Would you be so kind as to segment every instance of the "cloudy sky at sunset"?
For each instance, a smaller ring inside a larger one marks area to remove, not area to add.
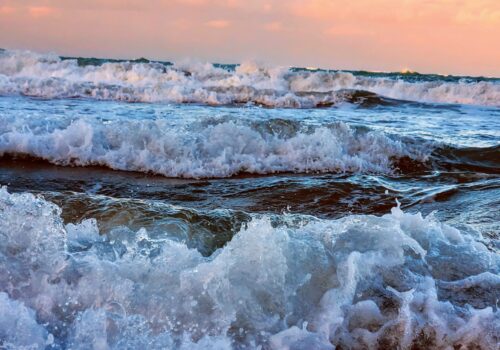
[[[131,58],[144,57],[155,59],[178,60],[186,57],[215,62],[234,63],[249,59],[283,65],[316,66],[327,68],[397,71],[406,68],[422,72],[500,76],[500,0],[364,0],[350,1],[328,0],[38,0],[0,0],[0,47],[55,52],[66,55]]]

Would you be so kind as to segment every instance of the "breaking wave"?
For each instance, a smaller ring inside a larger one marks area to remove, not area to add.
[[[269,67],[248,62],[230,69],[207,63],[182,63],[170,65],[142,60],[127,62],[113,61],[96,64],[79,65],[77,59],[62,59],[55,55],[45,55],[24,51],[0,51],[0,94],[19,94],[47,98],[65,98],[78,97],[136,102],[196,103],[213,105],[256,104],[271,107],[314,108],[349,102],[372,105],[388,103],[385,98],[420,102],[465,104],[499,106],[500,96],[500,84],[495,80],[470,81],[466,79],[451,81],[438,79],[418,81],[407,81],[398,77],[394,78],[353,74],[348,72],[294,70],[283,67]]]
[[[114,349],[131,348],[227,349],[246,348],[283,349],[313,348],[318,349],[349,348],[471,348],[494,349],[500,338],[500,315],[496,306],[500,267],[499,255],[484,246],[478,233],[460,231],[429,217],[405,213],[398,208],[381,217],[364,215],[350,216],[337,220],[322,220],[307,216],[279,215],[255,215],[226,245],[207,257],[172,238],[169,234],[150,236],[144,228],[136,232],[118,226],[106,236],[100,235],[95,220],[89,219],[77,224],[62,224],[60,209],[55,205],[31,194],[9,194],[4,186],[0,191],[0,334],[2,348],[10,349],[79,348],[83,346]]]
[[[251,124],[233,121],[224,121],[213,124],[194,123],[183,126],[172,127],[167,120],[126,120],[105,122],[91,118],[68,121],[61,124],[33,121],[26,124],[24,120],[14,118],[0,126],[0,155],[24,155],[44,159],[56,164],[85,166],[98,165],[120,170],[149,172],[171,177],[198,178],[227,177],[243,173],[253,174],[325,172],[392,173],[398,159],[407,158],[422,162],[429,152],[425,144],[413,145],[387,136],[380,132],[353,128],[342,122],[324,126],[309,127],[288,121],[273,120]],[[275,129],[273,123],[279,123]]]

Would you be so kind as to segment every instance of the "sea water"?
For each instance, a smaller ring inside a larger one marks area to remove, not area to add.
[[[275,67],[250,62],[234,65],[88,59],[2,50],[0,58],[0,347],[8,349],[361,349],[497,349],[500,339],[500,79],[395,73],[352,72]]]

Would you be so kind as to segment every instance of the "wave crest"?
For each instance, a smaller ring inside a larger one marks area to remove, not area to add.
[[[356,95],[345,91],[365,91],[393,99],[423,102],[468,104],[498,106],[500,99],[500,84],[492,81],[467,82],[463,81],[452,82],[439,80],[415,82],[379,77],[370,77],[344,72],[316,71],[299,71],[281,67],[269,67],[252,63],[244,63],[231,70],[205,63],[182,63],[170,65],[146,61],[124,62],[113,61],[97,65],[79,65],[76,59],[62,59],[54,55],[45,55],[23,51],[2,51],[0,55],[0,94],[19,94],[47,98],[65,98],[78,97],[137,102],[196,103],[214,105],[228,105],[249,103],[273,107],[311,108],[328,106],[345,102],[363,102]]]
[[[198,178],[215,177],[226,177],[242,173],[265,174],[288,172],[304,173],[311,172],[393,173],[393,160],[408,157],[419,160],[425,159],[427,150],[423,147],[418,148],[390,138],[379,132],[355,129],[344,123],[337,123],[329,126],[302,128],[292,125],[284,126],[285,121],[280,123],[279,132],[274,132],[271,121],[253,125],[229,121],[208,125],[172,128],[166,120],[146,121],[124,121],[104,123],[97,120],[79,119],[68,124],[55,127],[51,130],[47,126],[11,125],[0,131],[0,155],[27,155],[63,165],[100,165],[119,170],[150,172],[172,177]]]

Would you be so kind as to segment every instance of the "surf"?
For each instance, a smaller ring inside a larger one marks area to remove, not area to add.
[[[388,103],[385,99],[430,103],[499,106],[500,96],[500,83],[495,79],[467,78],[451,79],[435,75],[418,79],[401,75],[389,74],[385,75],[323,70],[313,71],[271,66],[249,62],[231,66],[192,62],[166,63],[143,60],[128,61],[112,60],[86,60],[84,65],[81,59],[64,59],[54,54],[42,54],[26,51],[11,51],[5,50],[0,52],[0,95],[21,95],[45,98],[83,98],[132,102],[192,103],[218,106],[227,105],[253,104],[274,108],[318,108],[348,103],[362,103],[368,99],[372,105]],[[367,96],[365,91],[381,97]]]
[[[312,217],[277,216],[273,224],[269,215],[256,215],[223,247],[206,257],[170,236],[168,230],[162,235],[150,236],[145,229],[134,232],[122,226],[101,237],[95,219],[63,225],[60,208],[42,198],[27,194],[10,194],[4,186],[0,191],[0,224],[1,282],[6,287],[0,295],[0,321],[2,338],[7,346],[43,346],[74,347],[88,341],[95,346],[102,343],[113,349],[132,344],[165,347],[233,348],[236,344],[272,348],[302,346],[329,349],[335,346],[352,347],[409,346],[476,346],[487,348],[494,346],[499,322],[493,292],[498,285],[499,257],[483,245],[479,236],[464,232],[429,217],[405,213],[395,206],[389,214],[381,216],[349,216],[336,220],[323,220]]]

